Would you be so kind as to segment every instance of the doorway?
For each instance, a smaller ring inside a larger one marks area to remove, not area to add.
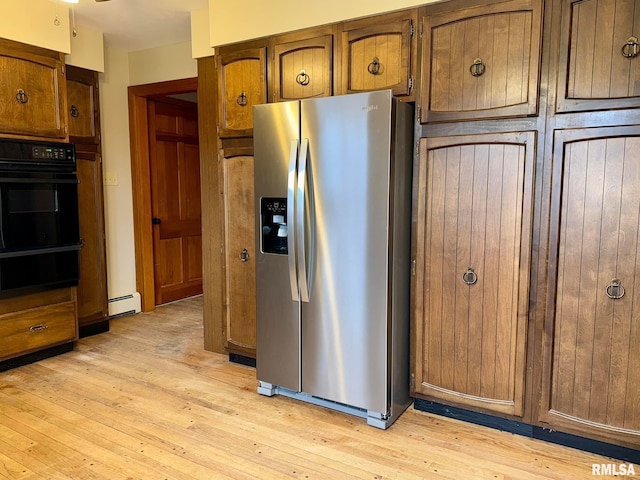
[[[183,95],[197,93],[197,78],[186,79],[129,87],[129,110],[136,265],[136,286],[141,295],[141,311],[152,311],[156,305],[202,293],[200,185],[197,119],[197,108],[184,99]]]

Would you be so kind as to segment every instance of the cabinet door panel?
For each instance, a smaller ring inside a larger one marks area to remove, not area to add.
[[[419,180],[417,265],[416,322],[416,377],[420,379],[415,392],[436,399],[515,415],[522,415],[528,294],[534,139],[534,133],[521,133],[421,139]]]
[[[253,122],[252,109],[253,105],[266,103],[266,55],[264,47],[226,54],[219,55],[218,82],[219,94],[218,98],[219,108],[219,137],[239,137],[252,135]]]
[[[256,307],[255,298],[256,294],[255,271],[255,204],[253,174],[253,157],[248,155],[231,156],[222,152],[221,171],[224,217],[224,234],[225,250],[224,254],[225,272],[225,346],[230,352],[255,357],[256,339]],[[248,256],[243,258],[242,252],[246,249]]]
[[[410,97],[413,93],[413,76],[415,60],[416,43],[414,31],[417,16],[415,11],[411,10],[352,22],[345,23],[342,35],[342,93],[352,93],[391,88],[394,95]]]
[[[446,121],[533,115],[537,113],[537,100],[541,21],[541,5],[539,0],[527,1],[516,0],[499,4],[425,17],[425,34],[423,38],[422,105],[421,121],[425,122]]]
[[[625,56],[622,49],[629,48],[628,53],[632,53],[633,48],[624,46],[634,36],[637,42],[640,35],[640,0],[564,0],[562,11],[562,25],[557,98],[557,112],[565,112],[640,107],[640,56]]]
[[[275,44],[274,49],[274,63],[275,89],[274,93],[276,101],[284,101],[315,97],[330,96],[332,92],[332,78],[333,44],[331,34],[319,37],[299,41]]]
[[[637,153],[640,148],[640,127],[626,127],[587,131],[556,132],[554,157],[558,159],[553,170],[558,180],[554,186],[553,199],[554,217],[559,226],[551,252],[550,265],[558,265],[555,280],[555,308],[548,331],[553,332],[553,350],[546,357],[544,421],[590,434],[615,434],[624,440],[640,434],[640,386],[634,377],[640,366],[640,326],[637,321],[640,298],[640,270],[638,264],[640,217],[640,160]]]
[[[98,73],[72,66],[67,66],[67,103],[69,111],[69,134],[71,143],[82,144],[96,145],[100,143],[99,133],[99,121],[98,94],[97,90],[98,80]]]

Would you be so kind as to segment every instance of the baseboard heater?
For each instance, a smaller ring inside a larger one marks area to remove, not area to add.
[[[109,317],[112,318],[139,313],[141,310],[141,302],[140,295],[137,291],[132,294],[116,297],[108,300]]]

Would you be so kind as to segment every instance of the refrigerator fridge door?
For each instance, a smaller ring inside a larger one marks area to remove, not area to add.
[[[300,390],[300,308],[295,265],[295,228],[291,224],[295,199],[295,178],[299,145],[299,102],[254,106],[254,151],[255,193],[258,210],[256,217],[256,275],[259,280],[256,286],[257,342],[257,380],[296,391]]]
[[[299,276],[308,277],[308,298],[302,301],[302,392],[385,415],[390,407],[389,343],[390,337],[389,274],[390,232],[390,177],[392,110],[392,98],[389,90],[370,93],[301,101],[301,142],[308,142],[308,156],[301,155],[299,163],[306,166],[305,176],[299,172],[298,195],[307,195],[304,199],[298,198],[298,205],[304,205],[305,213],[304,226],[299,231],[298,245],[305,246],[297,259],[307,258],[299,266]],[[301,183],[306,183],[306,193],[302,192]]]

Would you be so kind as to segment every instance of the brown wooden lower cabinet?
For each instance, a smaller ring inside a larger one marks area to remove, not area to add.
[[[531,211],[524,205],[531,205],[535,144],[535,134],[531,132],[425,138],[420,140],[417,219],[418,224],[414,307],[415,394],[508,415],[521,416],[524,408],[524,386],[531,230]]]
[[[552,231],[549,266],[551,314],[547,318],[546,333],[550,342],[544,356],[543,394],[541,420],[552,428],[639,448],[640,442],[640,213],[640,126],[556,131],[554,137],[554,175],[556,180],[552,194],[552,224],[558,227]]]
[[[226,349],[231,353],[255,358],[256,340],[256,320],[255,239],[255,207],[253,175],[253,161],[252,148],[229,148],[221,151],[219,176],[221,183],[222,203],[224,223],[224,306],[223,335]]]

